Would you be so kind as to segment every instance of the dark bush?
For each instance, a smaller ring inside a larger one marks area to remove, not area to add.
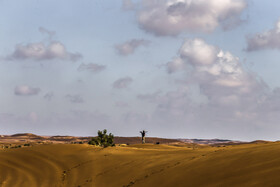
[[[110,133],[111,134],[107,135],[107,130],[105,129],[102,131],[98,130],[98,135],[97,137],[93,137],[88,143],[88,144],[100,146],[105,147],[103,148],[110,146],[115,146],[114,142],[113,144],[114,135]]]

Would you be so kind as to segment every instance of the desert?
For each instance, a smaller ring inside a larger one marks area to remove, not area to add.
[[[10,140],[14,137],[11,148],[7,141],[0,151],[0,183],[2,187],[17,186],[25,187],[36,186],[66,186],[64,187],[101,186],[107,187],[120,186],[124,187],[133,186],[147,186],[151,187],[158,186],[264,186],[277,186],[278,182],[277,178],[280,168],[280,143],[262,141],[238,143],[206,144],[194,144],[181,142],[174,140],[169,140],[163,139],[160,144],[152,143],[141,144],[140,137],[135,137],[136,141],[128,145],[123,141],[113,147],[104,148],[83,143],[64,142],[60,143],[48,141],[42,141],[42,137],[31,134],[18,134],[20,135],[9,136]],[[24,146],[25,142],[16,140],[28,137],[40,139],[31,141],[26,139],[30,145]],[[161,142],[161,138],[156,138],[157,142]],[[80,140],[83,138],[75,138]]]

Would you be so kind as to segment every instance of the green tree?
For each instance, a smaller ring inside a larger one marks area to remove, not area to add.
[[[103,148],[110,146],[114,146],[115,144],[113,143],[114,137],[115,136],[111,133],[107,134],[107,130],[105,129],[102,131],[98,130],[98,135],[97,137],[93,137],[88,143],[92,145],[95,145],[105,147]]]

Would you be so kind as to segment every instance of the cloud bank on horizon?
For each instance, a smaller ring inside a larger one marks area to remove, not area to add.
[[[108,0],[95,2],[62,1],[57,4],[52,1],[38,3],[34,0],[26,3],[13,1],[0,1],[0,17],[8,19],[2,27],[0,50],[0,87],[0,115],[1,135],[22,132],[45,134],[94,135],[97,130],[107,128],[116,135],[125,136],[137,136],[140,129],[147,129],[150,136],[197,138],[221,138],[247,140],[262,139],[274,140],[279,139],[280,83],[277,71],[280,65],[277,61],[280,57],[280,16],[277,11],[278,1],[272,0],[268,2],[254,2],[246,0],[127,0],[112,2]]]

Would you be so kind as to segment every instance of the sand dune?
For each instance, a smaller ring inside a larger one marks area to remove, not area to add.
[[[36,145],[32,147],[26,147],[14,149],[2,149],[0,152],[0,186],[6,187],[17,186],[23,187],[38,186],[59,186],[75,187],[80,186],[102,186],[106,187],[115,186],[203,186],[278,186],[280,183],[278,179],[278,175],[280,171],[280,143],[276,142],[259,142],[250,144],[232,145],[221,147],[203,146],[194,149],[185,147],[145,144],[147,145],[134,145],[122,147],[99,148],[84,144],[80,145],[66,144]]]

